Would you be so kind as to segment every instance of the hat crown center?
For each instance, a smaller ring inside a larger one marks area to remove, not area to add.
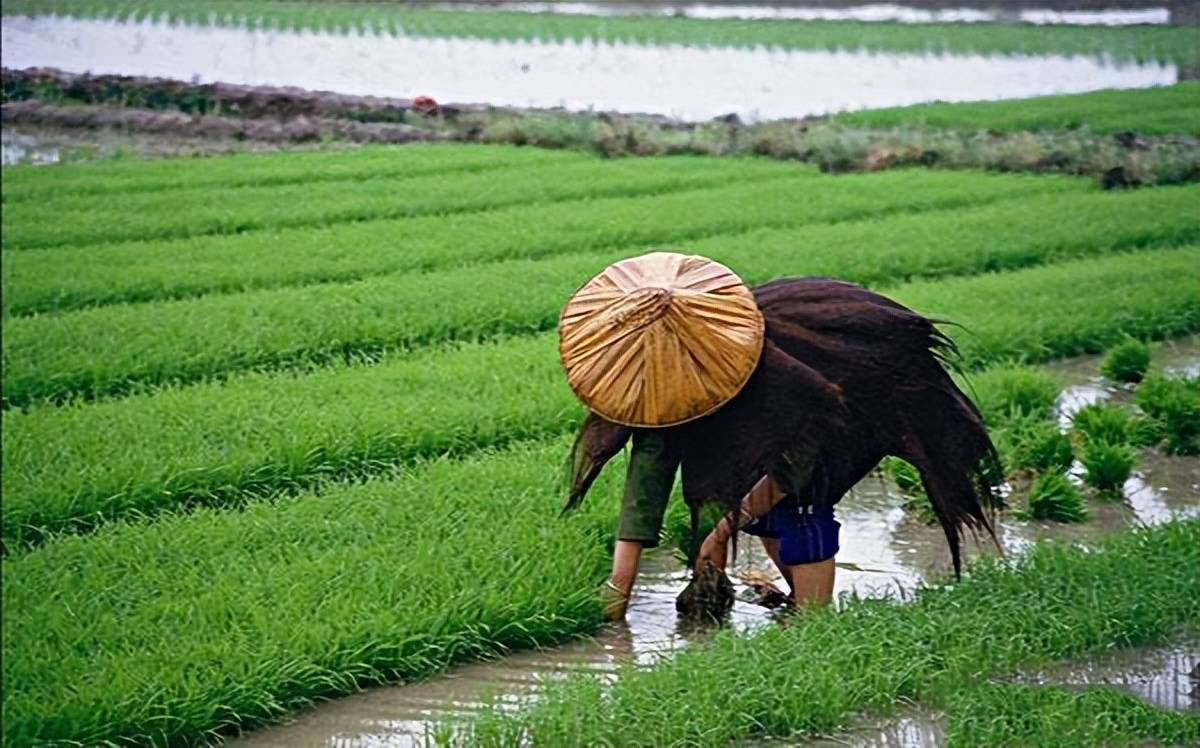
[[[673,296],[672,289],[660,287],[644,287],[635,290],[628,295],[629,304],[618,315],[614,322],[619,325],[635,328],[645,327],[665,315],[671,304]]]

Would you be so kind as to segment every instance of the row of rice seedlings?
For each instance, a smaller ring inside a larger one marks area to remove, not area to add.
[[[511,708],[495,706],[466,719],[447,717],[438,733],[450,742],[480,746],[600,745],[629,746],[724,746],[761,736],[788,737],[837,729],[851,713],[888,716],[904,703],[939,709],[963,690],[990,678],[1010,676],[1019,668],[1037,668],[1057,660],[1120,647],[1167,642],[1183,628],[1196,632],[1195,601],[1200,591],[1200,578],[1192,572],[1200,558],[1200,544],[1194,542],[1200,523],[1192,519],[1110,536],[1087,550],[1063,544],[1038,544],[1024,557],[1009,563],[988,558],[976,562],[961,583],[919,590],[908,605],[895,600],[846,599],[837,611],[814,610],[748,637],[723,630],[706,646],[684,650],[647,668],[627,667],[616,678],[587,674],[547,684],[536,702]]]
[[[286,155],[253,153],[203,158],[178,158],[159,160],[128,160],[97,164],[76,164],[50,168],[18,167],[5,169],[3,204],[108,195],[142,193],[218,187],[222,189],[274,186],[304,183],[354,181],[423,176],[551,164],[563,165],[592,160],[584,153],[519,148],[508,146],[464,146],[457,144],[409,144],[402,147],[368,146],[356,149],[292,153]]]
[[[1128,131],[1140,134],[1200,134],[1200,122],[1195,115],[1197,98],[1200,94],[1200,82],[1188,81],[1172,86],[1123,91],[1106,90],[1066,96],[1049,96],[1009,101],[955,103],[936,103],[850,112],[837,115],[835,121],[854,127],[889,128],[907,125],[921,125],[933,128],[1015,131],[1069,130],[1084,127],[1092,133],[1116,133]]]
[[[763,47],[796,50],[868,50],[874,52],[953,54],[1062,54],[1107,56],[1120,60],[1194,61],[1200,57],[1188,28],[1157,26],[1105,27],[1035,26],[1011,24],[888,24],[849,22],[711,20],[646,16],[626,17],[490,12],[449,12],[383,4],[332,4],[318,0],[282,3],[265,0],[194,0],[183,6],[173,0],[8,0],[3,7],[4,14],[41,15],[49,14],[136,19],[167,18],[176,23],[347,33],[358,32],[509,40],[630,42],[639,44],[739,47]]]
[[[231,194],[219,186],[151,193],[85,196],[5,205],[2,221],[3,246],[8,250],[99,244],[106,242],[179,238],[301,226],[325,226],[344,222],[438,214],[466,213],[506,206],[608,196],[648,195],[744,181],[751,182],[796,174],[797,166],[763,158],[718,160],[689,157],[644,160],[606,160],[597,158],[565,163],[546,163],[536,158],[528,165],[475,173],[461,171],[408,178],[286,184],[262,187],[244,187]]]
[[[5,254],[0,303],[5,315],[65,310],[103,304],[189,297],[210,293],[347,281],[405,271],[426,271],[515,258],[538,258],[614,247],[680,243],[705,238],[713,239],[694,250],[703,253],[755,241],[773,253],[803,247],[807,264],[834,256],[871,254],[885,247],[926,242],[935,256],[939,247],[956,242],[972,244],[998,232],[1025,249],[1024,256],[1006,246],[1015,264],[1052,252],[1064,256],[1080,248],[1106,249],[1197,241],[1200,231],[1194,219],[1195,190],[1186,187],[1112,194],[1094,191],[1081,180],[914,172],[810,178],[805,168],[795,168],[795,177],[644,197],[618,197],[514,207],[455,216],[430,216],[180,240],[53,248]],[[902,279],[908,271],[898,262],[886,268],[865,260],[861,281]],[[838,222],[872,217],[879,221],[851,227]],[[894,213],[953,209],[961,212],[923,213],[920,217]],[[954,272],[955,255],[945,252],[946,273]],[[280,247],[287,247],[288,263],[278,262]],[[993,270],[1014,266],[998,259]],[[840,268],[817,267],[810,272],[832,272]],[[754,236],[729,236],[754,230]]]
[[[353,486],[327,485],[320,492],[273,504],[261,503],[236,513],[208,511],[165,517],[155,524],[127,524],[87,538],[67,538],[2,565],[3,745],[203,745],[215,735],[279,716],[312,700],[351,692],[370,683],[423,678],[455,662],[555,643],[596,629],[602,617],[595,591],[609,563],[601,536],[609,527],[619,481],[602,479],[593,509],[560,521],[561,498],[556,481],[570,440],[562,439],[466,461],[439,460],[391,480]]]
[[[1181,746],[1192,744],[1200,732],[1200,714],[1157,708],[1131,693],[1104,686],[1081,690],[1057,686],[1035,686],[1019,684],[977,684],[952,694],[947,700],[945,738],[948,747],[995,748],[1018,745],[1041,746],[1045,748],[1087,748],[1091,746],[1125,746],[1148,745]]]
[[[1009,177],[908,173],[774,181],[762,186],[736,186],[640,198],[612,198],[539,206],[523,206],[454,217],[452,232],[442,216],[339,225],[326,229],[304,228],[177,241],[54,248],[6,255],[2,302],[5,315],[62,310],[107,303],[187,297],[211,292],[347,281],[400,271],[428,270],[521,257],[536,258],[624,245],[687,244],[681,248],[700,253],[738,253],[750,241],[760,245],[755,251],[782,254],[803,247],[806,273],[844,273],[863,283],[889,283],[911,277],[915,253],[940,257],[943,268],[918,266],[917,274],[953,274],[978,262],[978,252],[994,253],[987,270],[1018,267],[1044,256],[1065,257],[1085,252],[1196,241],[1200,231],[1192,215],[1196,194],[1190,186],[1123,193],[1090,192],[1079,180]],[[282,267],[277,260],[280,245],[289,247],[289,262]],[[897,189],[899,183],[921,183],[915,194]],[[883,250],[892,255],[889,264],[876,259]],[[852,225],[840,222],[859,218],[876,219]],[[892,215],[896,210],[940,212]],[[940,251],[954,243],[958,252]]]
[[[360,281],[135,305],[109,306],[63,314],[6,319],[2,341],[4,405],[21,406],[43,399],[56,400],[122,394],[141,387],[208,379],[251,368],[280,367],[375,355],[384,351],[419,347],[451,340],[479,340],[506,334],[526,334],[553,328],[563,299],[606,264],[653,247],[632,247],[532,261],[521,260],[413,275],[380,276]],[[873,246],[838,252],[847,245],[838,242],[808,252],[791,237],[749,234],[735,241],[717,240],[675,245],[676,249],[706,254],[737,269],[751,284],[803,270],[868,282],[887,276],[890,269],[904,267],[895,277],[913,277],[928,267],[934,273],[974,273],[1036,262],[1043,247],[1030,247],[1014,230],[1012,246],[1001,250],[994,237],[981,234],[933,247],[923,244],[918,229],[909,244],[884,232],[872,232]],[[1102,241],[1097,245],[1045,252],[1053,259],[1085,255],[1110,248]]]
[[[915,282],[895,292],[900,300],[932,317],[951,319],[966,332],[951,332],[968,364],[1013,360],[1029,363],[1089,353],[1100,353],[1128,336],[1156,340],[1200,329],[1200,290],[1194,282],[1194,268],[1200,246],[1186,249],[1136,252],[1125,255],[1064,263],[1015,272],[974,278]],[[1046,309],[1057,305],[1051,314]]]
[[[386,358],[374,366],[333,367],[298,377],[288,373],[244,375],[225,382],[164,390],[154,394],[63,408],[45,406],[7,412],[0,422],[6,452],[0,471],[5,491],[2,538],[10,550],[42,540],[47,533],[89,528],[117,517],[156,513],[178,505],[242,503],[248,498],[311,485],[322,478],[359,476],[385,470],[396,461],[491,446],[526,436],[547,436],[570,428],[581,414],[563,382],[553,334],[501,343]],[[946,328],[963,350],[970,369],[1019,357],[1031,360],[1100,349],[1129,332],[1159,339],[1200,329],[1200,294],[1191,277],[1200,250],[1196,249],[1147,252],[1002,274],[896,287],[892,296],[919,309],[937,309],[950,319],[973,319],[969,328]],[[1012,328],[1030,325],[1040,337],[1013,338]],[[996,298],[1022,297],[1021,305],[997,303]]]
[[[583,414],[568,390],[555,356],[555,339],[544,336],[428,353],[371,366],[329,367],[304,375],[256,375],[88,406],[6,413],[2,422],[5,458],[1,464],[6,499],[0,507],[4,542],[8,548],[42,540],[47,532],[88,529],[111,519],[194,505],[239,506],[253,499],[305,487],[328,477],[353,478],[390,471],[397,464],[440,454],[456,455],[517,440],[558,435],[577,424]]]

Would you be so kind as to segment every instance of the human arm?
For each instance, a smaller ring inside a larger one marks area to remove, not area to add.
[[[765,474],[745,496],[737,513],[730,512],[717,523],[703,542],[697,556],[697,563],[706,558],[720,569],[724,569],[727,561],[726,552],[728,542],[741,527],[766,513],[787,495]]]

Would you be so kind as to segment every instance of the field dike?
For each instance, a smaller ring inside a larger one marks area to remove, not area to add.
[[[1200,138],[1192,114],[1197,82],[1159,88],[1046,97],[1031,117],[1024,102],[994,102],[973,105],[919,106],[868,113],[744,124],[736,117],[690,123],[655,115],[574,113],[547,109],[520,109],[474,104],[415,104],[410,100],[215,83],[204,84],[131,76],[97,76],[34,68],[3,71],[4,94],[0,117],[6,126],[36,138],[38,131],[86,133],[118,132],[180,143],[180,149],[195,150],[207,140],[218,153],[237,143],[262,143],[273,147],[326,143],[382,143],[447,142],[527,145],[592,152],[611,157],[686,154],[721,156],[754,154],[813,163],[826,172],[874,171],[911,166],[1087,175],[1110,188],[1200,181]]]

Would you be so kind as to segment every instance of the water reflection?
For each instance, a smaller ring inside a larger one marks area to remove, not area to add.
[[[2,130],[0,134],[0,166],[8,166],[18,164],[44,165],[58,163],[60,159],[59,149],[41,145],[37,139],[29,136]]]
[[[4,17],[0,60],[6,68],[53,67],[76,73],[143,75],[204,82],[303,87],[307,89],[406,98],[429,94],[439,100],[521,107],[649,113],[696,121],[734,113],[748,121],[827,114],[842,110],[905,105],[935,100],[968,101],[1174,84],[1179,76],[1173,64],[1150,63],[1125,65],[1079,56],[960,56],[662,46],[398,37],[384,34],[288,32],[218,27],[40,17]]]
[[[1112,9],[1089,11],[1045,9],[947,8],[918,8],[892,3],[869,3],[864,0],[863,4],[850,7],[779,7],[749,4],[653,3],[520,2],[502,3],[500,9],[515,12],[599,16],[659,16],[709,19],[842,21],[908,23],[967,23],[1014,22],[1044,25],[1097,25],[1114,26],[1169,23],[1170,13],[1168,8]],[[435,3],[428,4],[437,9],[464,11],[497,10],[496,3]]]

